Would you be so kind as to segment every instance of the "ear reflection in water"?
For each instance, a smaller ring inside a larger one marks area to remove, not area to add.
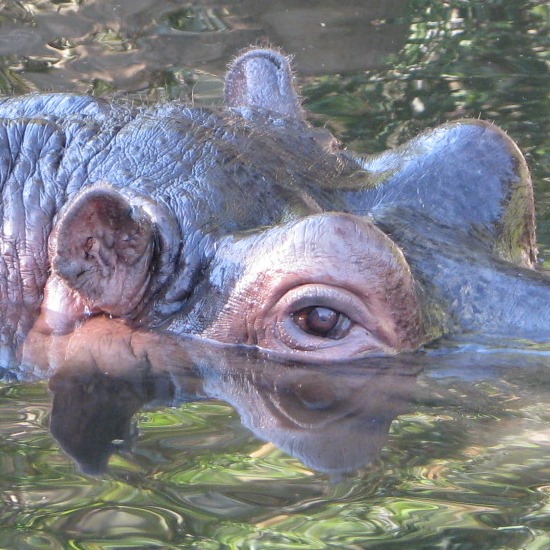
[[[416,389],[416,375],[420,369],[415,363],[414,356],[372,359],[348,365],[341,363],[305,365],[273,361],[255,349],[223,346],[193,339],[177,337],[169,333],[135,331],[119,320],[97,317],[91,319],[72,333],[60,336],[45,335],[35,332],[29,336],[24,352],[26,362],[32,362],[51,372],[49,387],[53,396],[50,429],[60,446],[73,458],[84,473],[98,474],[106,470],[110,455],[118,449],[130,447],[135,441],[136,432],[131,428],[133,415],[146,404],[160,406],[211,398],[226,401],[238,411],[242,423],[261,440],[269,441],[313,470],[334,474],[354,471],[374,460],[385,443],[392,419],[408,410]]]

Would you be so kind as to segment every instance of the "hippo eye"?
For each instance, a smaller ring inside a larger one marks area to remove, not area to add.
[[[337,340],[346,336],[350,331],[352,324],[349,318],[342,313],[326,307],[318,306],[314,306],[304,308],[292,314],[292,319],[301,330],[307,333],[315,336]]]

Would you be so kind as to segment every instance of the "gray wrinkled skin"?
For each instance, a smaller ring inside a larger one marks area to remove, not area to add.
[[[227,70],[225,109],[193,108],[177,102],[143,108],[71,94],[40,94],[4,99],[0,103],[1,260],[0,267],[1,361],[5,365],[21,362],[21,345],[30,330],[43,335],[68,333],[92,316],[103,315],[125,319],[132,327],[159,328],[233,344],[254,345],[299,360],[332,360],[412,350],[445,332],[457,330],[542,338],[548,335],[549,279],[533,269],[536,257],[532,187],[524,159],[512,140],[492,124],[472,119],[444,125],[384,154],[362,157],[345,150],[327,131],[312,128],[305,119],[285,56],[270,50],[252,50],[238,57]]]

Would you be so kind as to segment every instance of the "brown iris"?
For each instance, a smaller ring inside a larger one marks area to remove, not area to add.
[[[309,334],[326,338],[339,339],[346,335],[351,325],[350,321],[346,316],[339,312],[332,309],[320,306],[314,306],[305,308],[293,313],[293,319],[300,329]]]

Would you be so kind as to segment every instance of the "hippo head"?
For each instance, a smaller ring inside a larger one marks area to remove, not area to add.
[[[43,308],[53,329],[63,333],[89,314],[108,314],[145,327],[161,327],[180,334],[191,334],[225,343],[251,345],[300,360],[342,359],[412,350],[425,339],[415,281],[400,249],[366,217],[345,212],[330,189],[350,179],[341,150],[326,132],[313,129],[304,121],[286,57],[272,51],[260,50],[246,53],[233,63],[226,78],[226,107],[213,124],[213,114],[193,113],[194,150],[199,150],[197,164],[215,148],[212,162],[179,175],[176,186],[161,186],[149,195],[137,184],[130,188],[115,185],[109,173],[100,184],[86,186],[60,213],[49,241],[52,274],[46,288]],[[178,123],[174,108],[166,107],[172,125]],[[181,130],[181,141],[189,148],[189,136]],[[208,139],[195,137],[210,126]],[[202,116],[202,127],[195,123]]]

